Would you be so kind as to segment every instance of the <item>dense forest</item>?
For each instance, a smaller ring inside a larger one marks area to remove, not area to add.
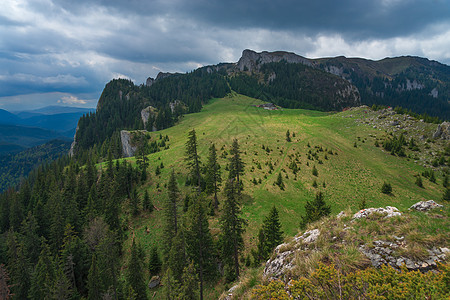
[[[57,140],[53,140],[44,144],[24,150],[18,153],[0,155],[0,192],[4,192],[8,187],[17,185],[35,168],[41,165],[52,162],[58,158],[67,154],[71,143],[67,141]]]
[[[240,276],[240,258],[244,244],[242,236],[247,224],[240,211],[242,194],[244,187],[240,178],[246,171],[238,141],[233,140],[226,176],[222,173],[223,167],[218,164],[215,145],[210,147],[207,159],[203,165],[197,151],[198,147],[196,133],[193,129],[189,134],[185,149],[185,164],[190,171],[186,183],[192,186],[192,193],[181,195],[174,169],[165,187],[168,197],[164,204],[162,245],[158,248],[155,244],[151,253],[145,253],[133,237],[134,233],[128,228],[128,220],[144,212],[150,213],[155,209],[147,192],[141,200],[135,191],[148,180],[149,169],[144,157],[139,158],[135,167],[121,159],[113,162],[110,150],[106,163],[97,166],[90,159],[85,166],[80,166],[73,158],[63,157],[34,171],[17,189],[10,189],[0,196],[0,271],[8,276],[0,277],[0,287],[4,293],[14,295],[14,299],[147,299],[146,276],[164,274],[165,295],[170,299],[203,299],[204,284],[224,279],[231,282]],[[260,232],[258,248],[254,252],[255,263],[265,260],[274,247],[282,241],[282,233],[277,210],[274,206],[265,220]],[[209,229],[208,218],[218,213],[221,232],[213,237]],[[124,252],[124,241],[131,236],[132,242],[127,256]],[[225,200],[220,205],[217,201],[217,192],[224,192]],[[213,195],[213,200],[207,202],[207,197]],[[225,184],[221,190],[222,178]]]

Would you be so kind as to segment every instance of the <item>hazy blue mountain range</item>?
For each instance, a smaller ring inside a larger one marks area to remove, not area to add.
[[[27,148],[40,145],[54,139],[60,139],[68,141],[73,138],[78,121],[82,115],[95,111],[94,109],[60,106],[49,106],[38,109],[22,111],[9,112],[0,108],[0,154],[12,153],[21,151]]]

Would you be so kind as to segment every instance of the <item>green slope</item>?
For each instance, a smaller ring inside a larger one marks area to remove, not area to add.
[[[178,125],[159,132],[151,133],[153,139],[158,138],[159,134],[168,135],[170,139],[170,149],[149,155],[151,175],[147,186],[155,206],[159,209],[166,196],[166,191],[164,187],[171,169],[175,169],[183,193],[189,192],[192,187],[185,187],[186,167],[184,160],[184,145],[187,139],[187,132],[194,128],[197,132],[200,155],[205,162],[209,145],[215,142],[224,176],[228,174],[224,170],[227,160],[222,154],[231,146],[232,138],[237,138],[240,144],[245,164],[243,212],[250,223],[246,232],[247,250],[256,245],[256,234],[263,219],[272,205],[276,205],[280,212],[281,221],[286,235],[291,236],[297,233],[300,219],[306,199],[312,199],[318,190],[324,191],[327,202],[331,204],[334,215],[347,207],[356,210],[363,199],[367,202],[368,207],[395,206],[403,211],[418,201],[431,199],[440,200],[442,193],[441,176],[435,185],[424,179],[425,189],[415,186],[415,174],[424,170],[412,161],[391,155],[374,146],[374,138],[368,135],[379,136],[383,133],[367,126],[357,124],[348,112],[333,114],[304,110],[283,110],[270,111],[255,107],[261,101],[239,95],[225,98],[212,100],[201,112],[184,116]],[[145,248],[158,241],[159,229],[161,225],[161,211],[155,211],[150,216],[142,215],[132,226]],[[288,167],[295,153],[299,154],[300,170],[296,180]],[[318,157],[324,164],[306,158],[309,150],[316,151],[316,146],[334,153],[325,156],[325,151],[318,153]],[[381,194],[380,189],[385,180],[393,185],[393,195]],[[273,185],[280,171],[287,189],[283,191],[278,187]],[[162,161],[165,167],[160,176],[155,176],[154,170]],[[296,135],[289,144],[284,137],[288,129]],[[212,232],[217,233],[218,228],[214,217],[211,221]],[[261,184],[255,185],[250,181],[254,178],[263,180]],[[312,175],[313,164],[318,170],[318,178]],[[272,150],[268,155],[261,145],[269,146]],[[274,169],[269,175],[269,161],[274,165]],[[314,179],[318,182],[319,188],[311,187]],[[144,226],[150,227],[150,233],[145,233]],[[257,168],[257,162],[261,164],[262,170]],[[359,136],[361,141],[354,147]],[[321,186],[325,180],[326,187]]]

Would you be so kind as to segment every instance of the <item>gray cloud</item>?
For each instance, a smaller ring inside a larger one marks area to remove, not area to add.
[[[133,0],[45,0],[41,1],[23,0],[19,2],[12,0],[2,0],[3,9],[0,13],[0,97],[28,94],[39,95],[29,98],[34,99],[47,93],[67,93],[65,102],[79,103],[73,99],[86,99],[82,94],[99,95],[106,82],[115,77],[128,77],[140,84],[149,76],[154,77],[160,71],[189,71],[201,65],[237,61],[243,49],[248,48],[256,50],[286,50],[310,57],[346,55],[377,59],[388,56],[409,55],[425,56],[448,64],[450,59],[450,6],[447,0],[380,0],[274,1],[162,0],[155,1]],[[54,101],[62,100],[49,96]]]

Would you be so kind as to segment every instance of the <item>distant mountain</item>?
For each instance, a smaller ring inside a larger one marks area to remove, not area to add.
[[[65,106],[47,106],[45,107],[33,110],[25,111],[22,112],[34,113],[50,115],[56,114],[77,113],[85,113],[94,112],[96,108],[84,108]]]
[[[4,153],[8,152],[12,150],[19,150],[39,145],[53,139],[57,139],[70,140],[70,137],[62,135],[63,134],[57,132],[39,128],[33,127],[28,127],[16,125],[8,125],[0,124],[0,153]]]
[[[80,149],[88,149],[96,144],[101,145],[106,141],[113,145],[117,144],[118,131],[125,129],[141,129],[158,130],[173,126],[181,114],[201,111],[202,106],[213,98],[219,98],[228,93],[235,92],[269,102],[287,108],[300,108],[324,111],[338,111],[363,104],[371,105],[400,106],[415,113],[431,115],[436,123],[440,119],[450,120],[450,67],[435,61],[417,57],[406,57],[388,58],[378,61],[356,58],[336,57],[332,58],[309,59],[293,53],[281,51],[258,53],[248,49],[243,51],[242,56],[237,63],[223,63],[202,67],[186,74],[174,73],[160,73],[155,79],[148,78],[145,85],[136,85],[127,79],[113,80],[106,85],[98,102],[96,113],[81,119],[74,146],[75,153]],[[153,113],[143,123],[141,112],[146,108]],[[114,152],[119,155],[120,150]]]
[[[55,131],[59,132],[63,132],[71,130],[76,128],[78,121],[85,113],[77,112],[73,113],[61,113],[53,114],[37,115],[26,119],[22,119],[20,122],[21,125],[46,129]]]
[[[0,110],[0,124],[18,124],[16,123],[20,121],[20,118],[13,114],[5,110],[1,109]]]

